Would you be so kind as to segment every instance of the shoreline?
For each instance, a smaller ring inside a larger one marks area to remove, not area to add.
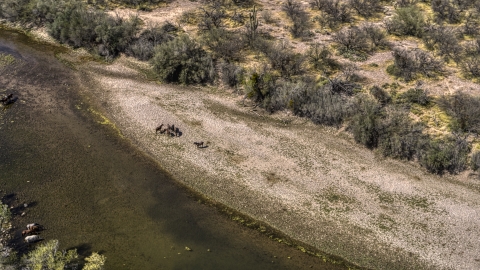
[[[391,269],[471,269],[480,267],[476,257],[480,248],[474,241],[479,238],[478,198],[478,180],[462,177],[439,177],[427,174],[415,164],[378,158],[369,150],[356,145],[351,138],[333,128],[315,126],[308,121],[285,113],[270,115],[239,105],[241,98],[229,92],[213,88],[190,88],[148,82],[138,70],[145,64],[123,57],[108,65],[75,61],[75,53],[63,53],[58,57],[77,66],[85,75],[85,82],[92,85],[86,93],[101,111],[98,116],[104,115],[132,144],[155,160],[181,184],[208,198],[269,226],[300,242],[368,268]],[[183,131],[182,137],[172,138],[154,134],[154,127],[160,123],[173,123]],[[199,138],[210,143],[207,149],[196,149],[193,144]],[[455,245],[455,250],[449,247],[449,243]]]

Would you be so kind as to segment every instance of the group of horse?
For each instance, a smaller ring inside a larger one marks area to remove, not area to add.
[[[13,94],[11,93],[7,95],[2,97],[0,100],[0,102],[4,105],[9,105],[15,102],[18,98],[13,96]]]
[[[161,124],[155,128],[155,133],[159,133],[162,134],[166,133],[169,136],[181,137],[182,133],[177,126],[176,128],[174,124],[167,124],[166,128],[165,125],[163,123]],[[192,143],[198,147],[196,148],[205,148],[209,146],[202,141],[198,141],[200,142],[194,142]]]
[[[37,242],[43,240],[39,235],[40,231],[42,231],[46,229],[41,225],[37,223],[26,224],[26,230],[23,230],[22,233],[22,237],[26,237],[24,238],[24,242],[28,243],[32,243]]]
[[[174,124],[167,124],[166,128],[165,125],[163,123],[156,127],[155,131],[156,133],[165,134],[165,132],[168,136],[172,136],[179,137],[183,134],[177,126],[176,128]]]

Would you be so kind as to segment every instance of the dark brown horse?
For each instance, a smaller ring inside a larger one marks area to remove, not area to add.
[[[162,131],[162,129],[164,125],[163,122],[162,124],[157,127],[156,127],[155,131],[157,134],[160,130],[160,133],[164,133]]]
[[[41,231],[45,228],[39,224],[37,223],[27,224],[27,230],[23,230],[22,232],[22,236],[29,235],[34,235],[39,234],[37,233]]]
[[[11,92],[10,95],[9,93],[6,97],[5,95],[1,100],[0,98],[0,102],[2,102],[4,104],[8,104],[12,103],[13,95]]]
[[[197,147],[198,148],[204,148],[205,146],[203,141],[199,142],[193,142]]]

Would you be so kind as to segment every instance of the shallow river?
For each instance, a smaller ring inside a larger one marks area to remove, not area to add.
[[[214,208],[199,203],[191,193],[178,185],[153,162],[134,149],[127,140],[121,138],[108,126],[98,123],[88,110],[89,106],[76,92],[83,86],[75,71],[56,60],[55,55],[63,49],[37,43],[20,34],[0,29],[0,53],[13,55],[16,62],[0,69],[0,94],[13,92],[19,99],[11,107],[0,109],[0,194],[4,200],[12,205],[17,213],[26,212],[25,217],[16,216],[13,224],[17,227],[14,242],[22,250],[29,250],[21,241],[20,232],[26,223],[39,222],[47,228],[41,235],[45,240],[58,239],[62,249],[77,248],[81,255],[87,256],[93,251],[98,251],[107,257],[106,269],[345,269],[337,265],[325,264],[322,260],[274,241],[256,231],[237,224]]]

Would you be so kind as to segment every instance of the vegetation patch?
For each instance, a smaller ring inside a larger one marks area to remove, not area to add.
[[[13,64],[15,62],[15,58],[11,55],[10,54],[0,53],[0,67],[4,67]]]

